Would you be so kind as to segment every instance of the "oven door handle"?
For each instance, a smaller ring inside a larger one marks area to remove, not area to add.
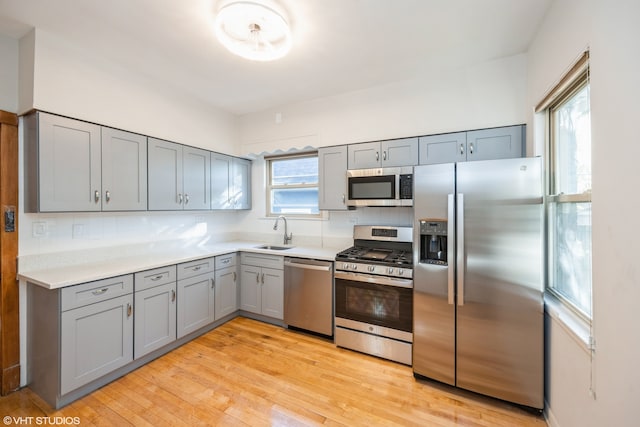
[[[413,288],[413,280],[409,279],[396,278],[390,277],[371,275],[360,273],[336,271],[334,277],[337,279],[342,279],[346,280],[393,286],[403,288]]]

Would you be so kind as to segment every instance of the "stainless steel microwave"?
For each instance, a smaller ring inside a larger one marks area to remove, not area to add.
[[[347,206],[413,206],[413,167],[398,167],[394,168],[359,169],[347,171],[348,185],[348,195]]]

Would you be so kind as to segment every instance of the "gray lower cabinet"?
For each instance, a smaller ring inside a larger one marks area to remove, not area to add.
[[[28,339],[27,352],[30,388],[54,407],[59,407],[65,395],[133,361],[133,275],[126,275],[54,290],[50,290],[28,283]]]
[[[425,136],[419,138],[419,164],[425,164],[450,163],[455,162],[485,160],[521,157],[525,154],[525,125],[512,126],[444,134]]]
[[[238,294],[239,290],[237,276],[237,253],[215,256],[215,320],[218,320],[235,312],[239,309],[239,302]]]
[[[177,300],[177,337],[180,338],[209,324],[215,320],[215,267],[214,258],[208,258],[178,265]]]
[[[176,279],[176,265],[135,273],[135,289],[134,300],[135,304],[134,323],[134,360],[139,358],[176,340],[176,308],[177,304]]]
[[[284,319],[284,290],[283,257],[243,252],[241,256],[241,309],[248,312],[259,314],[280,320]]]
[[[318,148],[318,155],[319,177],[319,195],[318,203],[321,210],[348,210],[347,201],[347,145],[337,146]]]

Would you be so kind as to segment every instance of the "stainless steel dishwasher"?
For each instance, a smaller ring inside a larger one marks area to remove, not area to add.
[[[333,262],[298,258],[285,258],[284,263],[284,324],[329,336],[333,336]]]

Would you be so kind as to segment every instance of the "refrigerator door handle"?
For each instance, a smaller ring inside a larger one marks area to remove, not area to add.
[[[456,259],[457,269],[457,302],[458,306],[464,306],[464,290],[465,268],[465,257],[464,234],[464,195],[461,193],[457,193],[457,202],[456,235],[457,239],[456,243],[457,255]]]
[[[447,245],[448,273],[448,304],[452,305],[455,304],[455,287],[454,289],[455,281],[455,268],[453,260],[455,259],[455,246],[452,241]],[[453,194],[448,194],[447,202],[447,232],[448,236],[454,236],[455,224],[455,219],[454,215],[455,211],[454,196]]]

